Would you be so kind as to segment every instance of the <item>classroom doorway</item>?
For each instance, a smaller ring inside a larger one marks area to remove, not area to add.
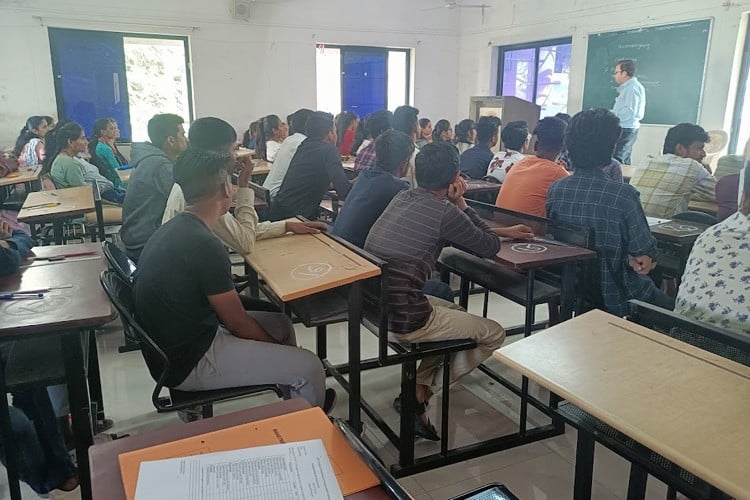
[[[352,111],[362,118],[373,112],[384,109],[394,110],[399,106],[409,103],[410,70],[409,49],[393,49],[377,47],[341,46],[317,45],[316,55],[317,108],[334,114],[344,111]]]

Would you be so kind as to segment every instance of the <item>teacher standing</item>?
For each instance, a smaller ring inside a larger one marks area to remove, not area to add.
[[[632,148],[637,138],[640,121],[644,118],[646,100],[645,89],[636,77],[636,69],[634,61],[626,59],[617,62],[613,74],[613,78],[619,85],[619,94],[614,104],[613,113],[619,118],[622,131],[621,135],[615,147],[614,158],[626,165],[630,165]]]

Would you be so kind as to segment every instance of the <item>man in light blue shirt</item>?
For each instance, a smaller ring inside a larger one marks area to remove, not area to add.
[[[620,85],[619,92],[612,111],[619,118],[622,133],[615,147],[614,158],[626,165],[630,165],[632,148],[636,140],[640,123],[644,116],[646,100],[645,89],[636,77],[636,69],[634,61],[626,59],[617,62],[613,75],[614,80]]]

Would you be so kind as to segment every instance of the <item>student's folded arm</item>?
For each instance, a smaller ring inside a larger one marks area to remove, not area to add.
[[[624,223],[627,229],[627,254],[631,256],[640,256],[647,255],[656,261],[656,252],[657,242],[651,231],[641,204],[637,194],[624,211],[625,217]]]
[[[701,167],[691,193],[691,199],[699,201],[716,201],[716,193],[715,195],[717,181],[715,177],[706,171],[702,165]]]
[[[0,244],[0,276],[8,275],[17,271],[25,255],[28,254],[33,246],[33,242],[30,237],[21,231],[15,230],[11,237],[6,240],[2,240]]]
[[[227,245],[237,252],[243,255],[252,253],[255,244],[258,219],[257,213],[254,208],[254,191],[250,188],[245,187],[238,190],[234,215],[227,213],[220,218],[215,228],[213,228],[215,234]]]
[[[492,257],[500,250],[501,242],[500,238],[478,215],[470,206],[463,212],[456,207],[452,207],[444,216],[441,225],[441,238],[451,242],[483,257]]]
[[[328,159],[327,166],[329,176],[339,198],[341,199],[345,199],[351,189],[352,185],[348,179],[340,159],[340,156],[337,155]]]
[[[173,186],[175,185],[174,181],[173,172],[170,168],[157,168],[157,171],[154,176],[154,185],[158,193],[167,198],[169,197]]]
[[[212,308],[218,316],[220,322],[235,336],[240,338],[268,342],[276,342],[273,338],[269,336],[257,321],[247,314],[236,291],[233,289],[226,292],[207,296],[208,300]]]

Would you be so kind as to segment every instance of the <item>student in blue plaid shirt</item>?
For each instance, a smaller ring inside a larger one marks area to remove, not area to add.
[[[609,110],[599,109],[580,112],[571,120],[566,139],[567,148],[575,171],[572,176],[555,182],[549,190],[546,205],[548,217],[561,222],[592,227],[600,271],[600,289],[604,307],[610,312],[619,316],[628,315],[628,299],[638,299],[670,310],[674,308],[674,300],[658,289],[648,275],[655,268],[656,242],[650,231],[640,201],[638,193],[632,186],[611,180],[602,169],[610,164],[615,145],[620,135],[619,119]]]

